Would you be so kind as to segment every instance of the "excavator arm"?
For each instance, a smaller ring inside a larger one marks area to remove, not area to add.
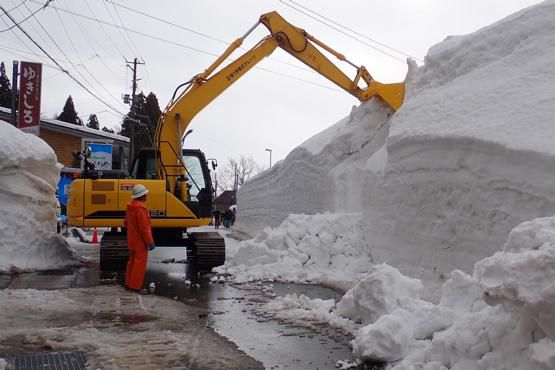
[[[157,171],[160,179],[166,179],[170,191],[185,202],[187,196],[186,169],[181,158],[182,139],[191,120],[205,107],[263,59],[271,54],[278,46],[361,101],[366,101],[377,96],[396,111],[401,105],[404,98],[404,83],[382,84],[374,80],[363,66],[358,66],[347,60],[344,56],[310,35],[305,31],[290,24],[276,12],[271,12],[261,16],[258,22],[243,36],[234,41],[218,59],[202,73],[187,82],[184,90],[176,98],[175,94],[163,113],[157,126],[155,138],[156,149],[160,156],[157,162]],[[215,73],[214,72],[235,50],[241,46],[244,40],[261,22],[270,30],[270,35],[264,38],[251,49],[232,62]],[[325,56],[316,46],[320,47],[356,69],[355,79],[350,78]],[[366,83],[365,88],[358,87],[360,80]]]

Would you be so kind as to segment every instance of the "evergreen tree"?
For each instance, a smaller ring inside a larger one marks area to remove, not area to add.
[[[103,126],[102,129],[102,131],[109,133],[113,133],[111,134],[115,133],[114,130],[105,126]]]
[[[146,97],[142,91],[141,93],[136,96],[135,102],[134,113],[132,109],[125,120],[123,122],[121,130],[119,134],[127,137],[131,137],[131,125],[134,125],[135,140],[134,141],[134,150],[133,157],[143,147],[152,147],[156,127],[159,117],[160,119],[161,112],[157,98],[155,94],[151,92]]]
[[[7,75],[4,62],[0,62],[0,106],[2,107],[11,108],[11,86],[10,81]]]
[[[90,114],[86,127],[92,128],[98,130],[100,129],[100,127],[98,119],[96,115],[97,114]]]
[[[83,126],[83,121],[79,118],[74,106],[73,100],[70,94],[67,99],[62,112],[57,118],[58,120],[78,125]]]

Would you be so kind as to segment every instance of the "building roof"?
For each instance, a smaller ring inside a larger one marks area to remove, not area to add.
[[[234,190],[226,190],[217,197],[215,201],[215,206],[216,210],[223,212],[224,212],[236,203],[236,191]]]
[[[81,134],[77,136],[96,137],[113,140],[121,142],[129,143],[130,139],[127,137],[110,133],[100,130],[93,129],[85,126],[81,126],[53,119],[40,119],[40,127],[42,127],[69,134],[75,134],[77,130]],[[5,116],[4,118],[8,121],[11,113],[11,109],[3,107],[0,107],[0,117]]]

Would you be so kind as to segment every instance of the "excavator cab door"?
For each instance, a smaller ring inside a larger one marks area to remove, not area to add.
[[[200,150],[188,149],[182,149],[182,160],[186,167],[185,180],[187,184],[188,194],[186,205],[196,216],[200,218],[212,216],[213,202],[213,196],[210,173],[206,159],[204,155]]]

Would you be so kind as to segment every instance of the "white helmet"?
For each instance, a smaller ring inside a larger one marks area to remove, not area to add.
[[[134,199],[139,198],[145,195],[149,192],[147,188],[143,185],[142,184],[138,184],[133,187],[132,194],[131,198]]]

